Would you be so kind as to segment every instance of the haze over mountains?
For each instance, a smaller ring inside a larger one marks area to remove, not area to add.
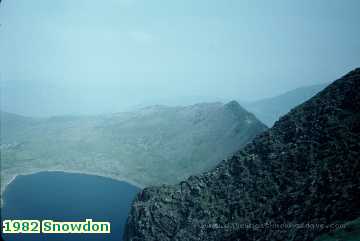
[[[241,149],[255,137],[268,129],[258,119],[235,101],[224,104],[217,102],[174,107],[155,105],[137,109],[133,111],[102,115],[76,116],[78,115],[55,116],[47,118],[33,118],[5,112],[1,112],[1,139],[0,143],[1,159],[1,192],[16,175],[47,170],[88,173],[120,179],[124,179],[142,186],[180,183],[181,191],[185,190],[188,199],[186,203],[176,204],[191,212],[186,205],[191,202],[193,185],[197,185],[198,177],[194,176],[184,182],[187,177],[212,169],[217,163]],[[270,126],[275,118],[282,115],[326,87],[325,84],[295,89],[279,96],[251,103],[244,103],[247,109],[255,112]],[[224,194],[229,201],[233,199],[241,204],[255,202],[253,199],[241,198],[241,202],[231,195],[240,191],[237,185],[226,181],[236,179],[231,172],[221,173],[217,171],[209,178],[215,181],[207,184],[200,175],[201,184],[197,187],[199,191],[208,186],[217,186],[215,191],[211,189],[198,208],[202,209],[202,205],[208,205],[205,209],[214,211],[212,205],[216,205],[214,217],[226,220],[227,204],[221,198]],[[177,228],[171,226],[178,222],[172,219],[184,217],[167,215],[174,212],[166,207],[159,213],[151,213],[160,222],[156,225],[148,220],[144,221],[155,230],[160,226],[162,231],[156,231],[160,236],[166,228],[165,236],[161,236],[162,240]],[[146,240],[152,240],[153,234],[149,235],[131,214],[127,231],[129,241],[134,236],[139,235]],[[148,194],[148,188],[140,197],[155,198],[145,205],[150,208],[157,203],[162,207],[162,199],[171,200],[156,189]],[[182,240],[193,240],[190,233],[198,233],[198,230],[188,230],[184,227],[178,237]],[[205,230],[218,239],[225,233],[213,232],[211,228]],[[225,232],[226,240],[238,237],[238,233],[229,234]],[[165,187],[165,193],[172,192],[173,185],[171,188]],[[264,133],[254,141],[263,140]],[[223,193],[225,185],[231,191]],[[257,169],[261,170],[262,164],[257,163]],[[355,221],[353,225],[358,226],[359,221]],[[255,185],[261,187],[261,181]],[[159,197],[150,197],[156,193]],[[193,205],[197,207],[198,203],[194,201]],[[137,217],[140,211],[135,209]],[[258,144],[265,150],[266,146]],[[252,157],[245,160],[254,161]],[[286,178],[280,175],[275,178]],[[216,198],[211,196],[215,192]],[[216,180],[221,176],[221,181]],[[269,237],[274,234],[270,232]]]
[[[316,94],[330,84],[325,82],[324,84],[320,84],[308,86],[300,87],[295,89],[273,97],[267,98],[252,102],[241,102],[242,105],[251,112],[255,114],[263,123],[270,127],[282,116],[288,113],[291,109],[307,100]]]
[[[183,179],[189,175],[198,173],[212,167],[218,162],[237,150],[266,128],[257,118],[257,116],[270,127],[274,119],[288,112],[294,106],[301,103],[326,86],[322,84],[295,89],[279,96],[254,102],[243,103],[247,109],[255,113],[256,117],[247,111],[234,101],[224,105],[219,102],[198,104],[187,106],[169,106],[155,105],[136,109],[132,111],[112,114],[83,116],[71,115],[42,118],[27,117],[1,111],[1,153],[3,170],[2,181],[2,189],[16,174],[47,170],[61,170],[92,173],[131,181],[141,185],[150,185],[166,183],[174,183]]]
[[[353,223],[346,228],[340,229],[343,240],[359,240],[360,232],[351,228],[359,227],[360,217],[360,165],[359,161],[360,141],[360,68],[352,71],[336,81],[312,98],[294,109],[275,123],[273,127],[260,135],[230,158],[222,162],[213,169],[200,175],[190,177],[176,185],[146,188],[138,194],[133,204],[126,229],[124,241],[181,241],[196,241],[278,240],[311,241],[321,234],[333,232],[338,224]],[[327,236],[323,240],[332,239]]]
[[[266,126],[257,120],[255,116],[243,109],[237,102],[233,101],[226,104],[216,103],[200,104],[183,107],[152,106],[135,111],[107,115],[89,116],[62,116],[47,118],[31,118],[4,112],[1,113],[1,176],[2,191],[7,183],[18,174],[48,170],[60,170],[64,171],[89,173],[121,179],[125,179],[140,185],[150,185],[166,183],[175,183],[193,174],[199,173],[212,167],[250,141],[258,134],[265,130]]]

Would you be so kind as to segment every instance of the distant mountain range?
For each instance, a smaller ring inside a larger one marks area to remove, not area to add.
[[[309,86],[302,87],[292,90],[280,95],[274,97],[268,98],[253,102],[241,102],[242,105],[248,110],[256,115],[258,119],[270,127],[282,116],[288,113],[291,109],[304,102],[322,90],[331,83],[327,83],[325,84],[321,84]]]
[[[318,240],[360,240],[360,165],[359,161],[360,149],[360,69],[356,69],[336,81],[309,100],[293,109],[277,121],[273,127],[254,138],[254,140],[228,159],[223,161],[210,171],[185,179],[177,184],[146,188],[136,196],[128,219],[124,241],[197,241],[201,240],[212,241],[246,241],[255,240],[259,241],[278,240],[311,241],[323,234]]]
[[[189,176],[209,169],[253,139],[256,135],[267,129],[255,116],[244,109],[235,101],[226,104],[216,103],[199,104],[183,107],[151,106],[136,111],[97,116],[60,116],[48,118],[30,118],[1,111],[1,179],[2,189],[15,175],[47,170],[56,170],[88,173],[111,177],[118,179],[125,179],[140,185],[150,185],[166,183],[175,183]]]

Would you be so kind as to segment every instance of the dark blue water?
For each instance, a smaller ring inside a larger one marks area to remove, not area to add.
[[[2,210],[2,219],[33,219],[42,220],[47,219],[59,221],[85,221],[86,218],[95,221],[107,221],[111,222],[111,234],[3,234],[4,241],[32,241],[53,240],[80,241],[84,240],[91,241],[122,241],[123,230],[130,207],[132,201],[139,189],[131,184],[97,176],[80,174],[75,174],[60,172],[42,172],[24,176],[18,176],[6,189],[4,195],[4,206]]]

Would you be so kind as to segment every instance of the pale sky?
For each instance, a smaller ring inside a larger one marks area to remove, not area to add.
[[[248,101],[276,95],[297,87],[332,81],[354,68],[360,66],[360,0],[304,0],[300,1],[282,0],[264,1],[248,0],[107,0],[100,1],[87,0],[3,0],[0,6],[0,64],[1,110],[33,116],[42,116],[68,114],[96,114],[122,111],[139,105],[154,104],[187,104],[196,102],[238,99]]]

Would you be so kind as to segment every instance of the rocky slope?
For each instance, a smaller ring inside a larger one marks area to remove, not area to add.
[[[274,97],[268,98],[253,102],[247,103],[241,103],[245,108],[256,115],[263,123],[270,127],[282,116],[288,113],[291,109],[304,102],[315,95],[329,85],[329,83],[321,84],[309,86],[302,87],[292,90],[280,95]]]
[[[319,235],[326,232],[337,223],[342,223],[360,218],[360,165],[359,161],[360,143],[360,69],[356,69],[333,83],[324,90],[280,119],[273,127],[256,138],[232,157],[222,162],[214,169],[201,175],[191,177],[177,185],[146,188],[137,195],[129,215],[124,240],[129,241],[179,240],[183,241],[198,240],[216,241],[255,240],[291,240],[295,241],[313,240]],[[319,224],[332,224],[332,226],[315,226]]]
[[[124,179],[140,185],[153,185],[161,183],[175,183],[187,177],[191,174],[200,173],[214,167],[223,158],[227,157],[246,144],[256,135],[264,131],[266,127],[236,102],[231,102],[227,104],[217,103],[207,103],[181,107],[153,106],[132,112],[95,116],[60,116],[48,118],[29,118],[17,115],[1,112],[1,140],[0,144],[1,164],[1,181],[2,189],[15,175],[48,170],[90,173],[120,179]]]

